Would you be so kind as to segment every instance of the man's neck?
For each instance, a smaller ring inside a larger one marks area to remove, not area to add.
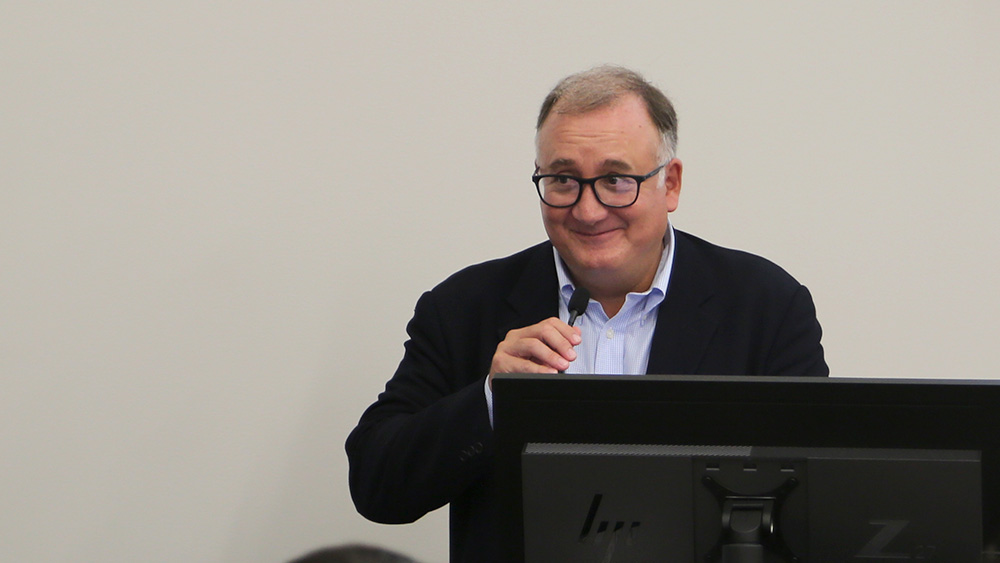
[[[601,304],[608,318],[613,317],[621,310],[629,293],[640,293],[648,291],[652,285],[662,260],[664,245],[661,244],[659,252],[648,259],[644,268],[635,272],[632,276],[624,277],[618,272],[586,272],[582,276],[570,270],[569,274],[576,287],[585,287],[590,292],[591,298]]]
[[[629,284],[622,284],[620,279],[610,276],[605,279],[601,276],[591,276],[587,279],[581,279],[571,273],[575,285],[585,287],[590,292],[591,298],[600,303],[609,318],[614,317],[621,309],[624,304],[629,293],[641,293],[649,290],[654,279],[659,263],[653,264],[652,270],[644,274],[639,281]]]
[[[668,230],[660,245],[659,252],[645,260],[642,269],[626,273],[615,271],[592,270],[581,272],[574,272],[561,258],[556,250],[557,264],[560,272],[561,284],[569,282],[575,287],[584,287],[589,291],[591,298],[601,304],[608,318],[614,317],[623,307],[630,293],[643,293],[649,291],[655,282],[661,266],[666,266],[665,272],[670,273],[667,245],[673,245],[672,227],[668,226]]]

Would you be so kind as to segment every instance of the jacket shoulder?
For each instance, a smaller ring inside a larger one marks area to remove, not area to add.
[[[494,259],[466,267],[451,275],[431,290],[432,293],[457,295],[470,294],[481,294],[485,291],[496,291],[502,288],[510,288],[521,278],[526,271],[550,264],[554,270],[554,265],[551,242],[546,241],[506,257]]]
[[[796,288],[800,286],[799,282],[780,266],[764,257],[744,251],[720,246],[684,232],[674,230],[678,240],[678,256],[685,255],[681,260],[694,262],[707,270],[710,277],[717,279],[732,280],[745,286],[751,286],[759,284],[777,287]]]

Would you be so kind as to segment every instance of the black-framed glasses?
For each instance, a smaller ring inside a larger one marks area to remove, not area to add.
[[[664,163],[646,175],[616,174],[608,174],[591,178],[582,178],[564,174],[534,174],[532,180],[543,203],[554,208],[568,208],[577,204],[583,193],[582,187],[587,185],[591,186],[598,201],[606,207],[621,208],[633,205],[638,198],[640,184],[660,172],[668,163]]]

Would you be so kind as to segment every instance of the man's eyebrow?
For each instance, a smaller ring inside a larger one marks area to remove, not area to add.
[[[619,170],[625,172],[632,171],[632,165],[622,160],[614,159],[606,159],[601,164],[601,169],[606,170]],[[576,161],[568,158],[559,158],[549,163],[548,167],[551,168],[572,167],[576,165]]]
[[[602,164],[602,169],[613,169],[625,171],[629,171],[633,169],[630,163],[615,159],[606,159]]]
[[[555,160],[547,165],[551,168],[557,168],[562,167],[571,166],[575,165],[575,161],[571,159],[565,158],[560,158]]]

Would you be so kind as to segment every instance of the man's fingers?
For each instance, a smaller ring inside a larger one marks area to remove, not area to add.
[[[508,355],[520,359],[532,361],[542,367],[547,367],[557,371],[568,369],[570,362],[577,356],[570,346],[568,355],[564,352],[558,352],[545,342],[536,338],[525,338],[518,340],[505,350]]]
[[[494,366],[496,368],[493,373],[528,373],[551,374],[558,373],[559,370],[543,364],[532,358],[524,358],[513,356],[507,356],[503,358],[499,364]]]
[[[556,318],[549,318],[537,324],[508,332],[505,339],[498,346],[491,365],[491,374],[516,372],[531,373],[554,373],[566,370],[577,355],[574,346],[581,342],[580,330]]]
[[[552,318],[533,326],[537,328],[536,337],[551,349],[557,352],[565,359],[572,361],[576,359],[576,354],[574,347],[580,343],[581,339],[579,329],[570,326],[561,320]]]

